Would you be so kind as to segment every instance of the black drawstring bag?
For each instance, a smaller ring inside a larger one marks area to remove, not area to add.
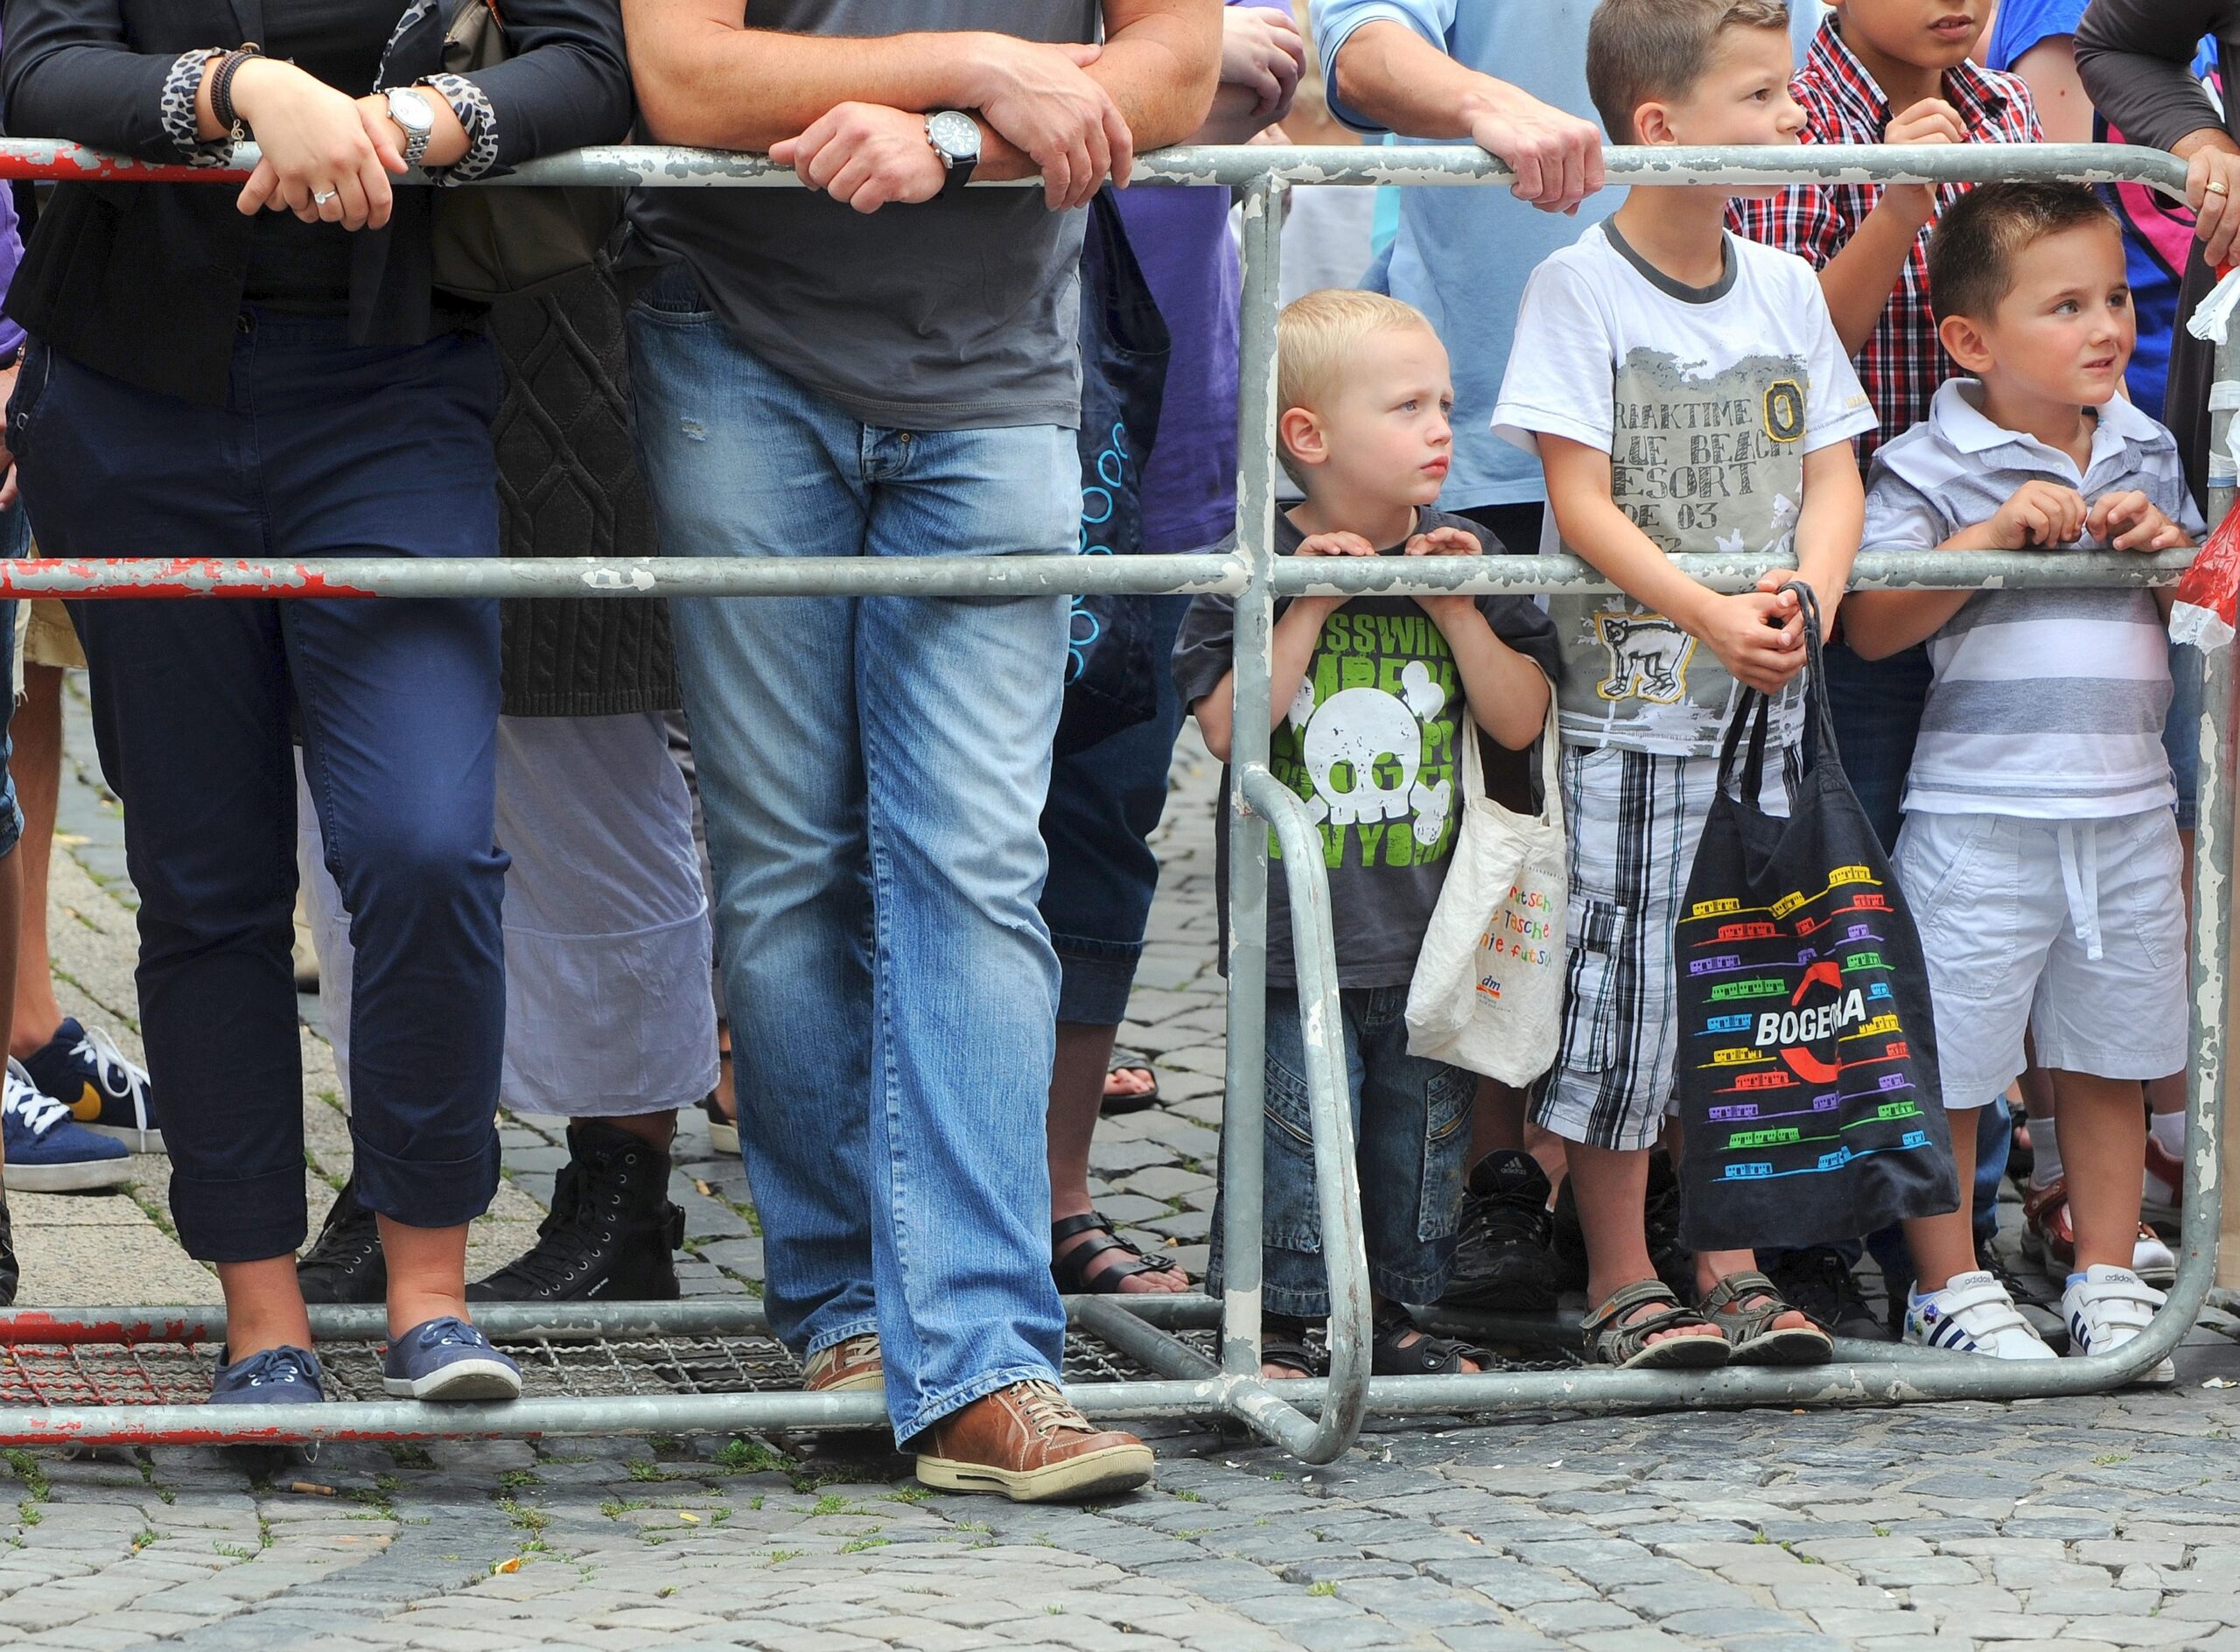
[[[1083,373],[1082,421],[1078,435],[1083,503],[1081,550],[1084,555],[1131,555],[1143,550],[1141,476],[1156,438],[1171,346],[1169,332],[1130,246],[1110,187],[1091,201],[1082,269],[1080,345]],[[1154,659],[1151,598],[1141,595],[1097,593],[1074,597],[1063,710],[1054,747],[1061,757],[1087,748],[1155,716],[1158,676],[1168,668],[1165,659]]]
[[[1818,743],[1790,818],[1771,817],[1758,806],[1770,716],[1767,696],[1745,691],[1726,735],[1714,796],[1674,938],[1681,1044],[1679,1096],[1684,1127],[1682,1242],[1697,1250],[1802,1247],[1872,1232],[1899,1219],[1951,1213],[1960,1200],[1938,1079],[1929,988],[1918,934],[1879,840],[1841,769],[1824,683],[1817,602],[1809,586],[1790,582],[1802,605],[1809,654],[1807,685]],[[1735,795],[1735,757],[1746,724],[1750,739]]]

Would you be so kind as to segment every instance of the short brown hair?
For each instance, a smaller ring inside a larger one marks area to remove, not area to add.
[[[2101,197],[2086,186],[2056,182],[2004,182],[1982,185],[1970,191],[1942,214],[1932,234],[1928,257],[1931,308],[1938,322],[1955,315],[1980,320],[1990,317],[2013,286],[2015,260],[2026,248],[2050,235],[2090,224],[2104,224],[2120,234],[2120,221]]]
[[[1428,318],[1414,306],[1383,294],[1365,290],[1325,289],[1306,294],[1283,308],[1278,321],[1278,413],[1299,406],[1317,410],[1340,384],[1355,349],[1374,334],[1416,327],[1432,331]],[[1278,455],[1292,479],[1304,488],[1306,480],[1279,439]]]
[[[1628,145],[1637,141],[1633,117],[1642,103],[1690,91],[1704,73],[1719,35],[1730,28],[1788,29],[1791,17],[1782,0],[1600,0],[1589,25],[1586,71],[1589,93],[1612,143]]]

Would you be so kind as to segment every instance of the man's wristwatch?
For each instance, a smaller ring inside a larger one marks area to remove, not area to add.
[[[434,122],[432,108],[424,94],[414,87],[388,88],[384,94],[390,118],[401,128],[406,137],[402,157],[409,165],[418,167],[430,144]]]
[[[982,156],[982,141],[979,125],[970,115],[956,110],[941,110],[929,113],[925,120],[928,142],[947,168],[947,176],[939,198],[947,199],[962,190],[970,180]]]

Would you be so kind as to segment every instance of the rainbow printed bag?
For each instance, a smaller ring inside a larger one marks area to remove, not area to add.
[[[1818,748],[1788,819],[1768,816],[1758,805],[1768,726],[1768,701],[1745,690],[1724,740],[1718,782],[1673,937],[1681,1044],[1678,1087],[1684,1130],[1682,1242],[1697,1250],[1803,1247],[1864,1236],[1900,1219],[1952,1212],[1959,1197],[1938,1080],[1930,996],[1918,934],[1877,836],[1842,771],[1824,686],[1817,606],[1809,587],[1792,582],[1804,606],[1809,691]],[[1736,757],[1746,726],[1750,736],[1736,794]]]

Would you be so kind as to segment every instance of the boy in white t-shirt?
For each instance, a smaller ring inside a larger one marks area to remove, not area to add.
[[[1698,1303],[1684,1306],[1657,1278],[1644,1237],[1643,1189],[1674,1090],[1679,1044],[1671,961],[1671,930],[1716,783],[1718,744],[1743,684],[1776,695],[1782,763],[1770,766],[1766,807],[1782,812],[1801,761],[1802,619],[1782,581],[1802,578],[1831,618],[1858,544],[1862,489],[1848,442],[1874,421],[1810,270],[1801,259],[1726,234],[1726,188],[1636,187],[1610,220],[1544,263],[1529,284],[1494,421],[1501,434],[1539,453],[1548,482],[1550,536],[1605,572],[1624,594],[1550,599],[1565,661],[1559,704],[1572,885],[1565,1020],[1557,1064],[1534,1090],[1534,1117],[1565,1140],[1589,1260],[1588,1355],[1595,1362],[1637,1368],[1825,1361],[1830,1339],[1782,1298],[1746,1251],[1697,1256]],[[1796,143],[1804,116],[1789,94],[1788,14],[1779,0],[1603,0],[1589,30],[1588,86],[1609,131],[1625,141],[1649,145]],[[1779,563],[1752,592],[1720,595],[1672,566],[1671,553],[1720,551]]]
[[[2143,1084],[2187,1066],[2186,925],[2173,780],[2160,736],[2172,691],[2162,612],[2146,590],[1861,592],[1847,612],[1853,647],[1872,659],[1928,639],[1933,681],[1907,786],[1894,868],[1917,913],[1930,981],[1942,1082],[1963,1188],[1970,1186],[1978,1114],[2023,1070],[2026,1027],[2055,1088],[2076,1250],[2062,1306],[2077,1351],[2104,1353],[2136,1337],[2164,1298],[2132,1270],[2139,1230]],[[1942,346],[1966,374],[1941,387],[1928,419],[1880,449],[1874,462],[1866,532],[1877,547],[1967,550],[2103,548],[2148,551],[2192,545],[2202,529],[2172,434],[2118,395],[2136,337],[2120,226],[2096,194],[2076,185],[2006,184],[1981,186],[1947,211],[1930,243],[1930,290]],[[1906,1314],[1908,1340],[2007,1358],[2052,1357],[1993,1275],[1978,1267],[1966,1205],[1955,1214],[1906,1224],[1919,1277]],[[2146,1381],[2175,1380],[2166,1360]]]

